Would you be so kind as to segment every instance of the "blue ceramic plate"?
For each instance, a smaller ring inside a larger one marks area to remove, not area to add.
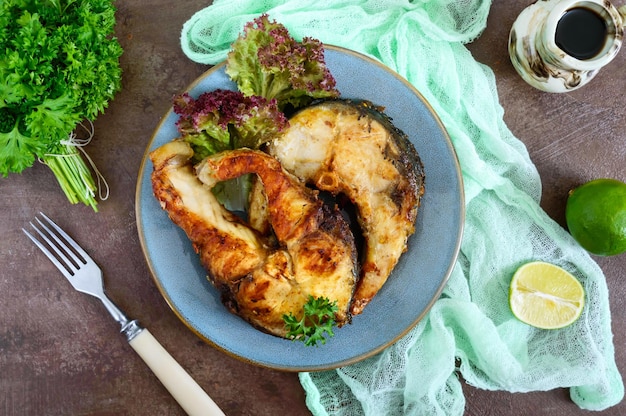
[[[345,49],[326,46],[326,62],[334,77],[342,97],[366,99],[384,107],[396,126],[406,133],[415,146],[425,166],[426,189],[418,215],[415,234],[409,239],[408,250],[401,258],[386,284],[360,315],[354,317],[352,323],[334,331],[336,335],[320,347],[307,347],[301,342],[294,342],[269,335],[255,329],[223,306],[218,292],[210,283],[186,235],[170,221],[153,196],[150,179],[152,165],[147,156],[150,151],[177,137],[175,122],[178,116],[170,110],[157,128],[146,151],[138,179],[136,198],[136,215],[141,245],[157,286],[173,310],[184,323],[201,338],[224,352],[253,364],[287,371],[309,371],[330,369],[354,363],[377,353],[404,335],[422,319],[440,294],[454,266],[460,246],[464,217],[464,202],[462,180],[456,155],[446,132],[432,108],[414,87],[387,67],[365,56]],[[223,64],[211,68],[190,86],[189,91],[192,96],[217,88],[236,89],[225,73]]]

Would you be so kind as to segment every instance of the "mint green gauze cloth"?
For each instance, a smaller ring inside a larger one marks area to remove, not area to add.
[[[354,365],[330,371],[300,374],[309,409],[316,415],[462,415],[465,403],[459,375],[475,388],[521,392],[569,387],[572,400],[583,409],[602,410],[620,402],[624,393],[623,382],[615,363],[607,285],[600,267],[539,207],[541,181],[526,149],[505,125],[492,70],[474,60],[464,45],[477,38],[485,27],[491,1],[471,0],[286,0],[218,0],[196,14],[183,26],[181,43],[184,53],[193,61],[212,65],[225,60],[231,44],[243,30],[244,24],[264,12],[286,26],[297,40],[307,36],[364,53],[384,63],[412,83],[432,105],[448,131],[459,158],[464,184],[466,207],[466,223],[459,258],[445,290],[426,317],[403,338],[379,354]],[[579,278],[587,293],[587,303],[579,321],[563,330],[538,330],[518,321],[509,310],[508,293],[510,280],[517,267],[531,260],[542,260],[561,266]]]

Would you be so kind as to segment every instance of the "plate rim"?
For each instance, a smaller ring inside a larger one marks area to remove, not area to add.
[[[199,338],[212,347],[236,359],[253,365],[287,372],[324,371],[351,365],[378,354],[406,335],[421,322],[441,296],[443,290],[447,284],[457,262],[464,232],[465,218],[465,204],[464,183],[458,156],[448,132],[440,118],[430,103],[415,86],[391,68],[379,61],[363,53],[343,47],[330,44],[324,44],[324,49],[355,57],[378,67],[401,82],[406,87],[421,101],[439,128],[452,157],[459,188],[459,212],[457,236],[450,261],[442,279],[431,299],[418,316],[402,331],[396,336],[385,343],[362,354],[325,365],[302,365],[298,367],[289,365],[270,365],[235,353],[219,345],[202,334],[189,322],[185,319],[163,287],[156,275],[153,263],[150,259],[145,238],[144,227],[141,218],[141,203],[142,185],[150,151],[158,133],[174,111],[172,106],[162,115],[160,120],[154,128],[145,148],[139,167],[135,191],[135,220],[142,253],[148,267],[153,282],[157,287],[161,296],[180,321]],[[206,78],[226,65],[226,61],[222,61],[206,70],[184,88],[185,92],[191,91]]]

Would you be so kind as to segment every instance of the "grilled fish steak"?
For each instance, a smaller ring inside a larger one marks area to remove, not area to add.
[[[264,152],[242,149],[220,153],[206,159],[194,168],[190,160],[193,152],[187,143],[175,140],[155,149],[150,155],[154,168],[151,179],[154,193],[171,220],[186,232],[208,273],[210,281],[220,290],[226,306],[256,327],[274,335],[286,337],[283,315],[290,314],[300,317],[308,296],[324,297],[337,302],[338,309],[335,318],[339,326],[350,320],[349,309],[357,278],[357,255],[353,236],[339,210],[331,210],[318,199],[317,192],[307,188],[297,178],[283,170],[279,162]],[[216,183],[254,172],[263,184],[266,200],[268,217],[273,231],[273,238],[267,238],[222,206],[210,190]]]
[[[363,233],[364,243],[359,280],[350,310],[353,315],[359,314],[385,283],[400,257],[406,250],[408,237],[414,232],[418,208],[424,192],[424,175],[423,166],[416,150],[405,134],[394,126],[391,121],[380,109],[365,101],[329,100],[308,107],[295,114],[289,121],[290,126],[269,144],[268,152],[279,160],[285,169],[317,189],[347,196],[357,209],[357,219]]]

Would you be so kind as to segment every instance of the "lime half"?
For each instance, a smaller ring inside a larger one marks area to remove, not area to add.
[[[585,299],[585,292],[580,282],[571,274],[558,266],[544,262],[531,262],[520,267],[515,273],[510,284],[509,301],[512,312],[519,320],[533,326],[544,329],[556,329],[566,327],[578,319],[584,307]]]

